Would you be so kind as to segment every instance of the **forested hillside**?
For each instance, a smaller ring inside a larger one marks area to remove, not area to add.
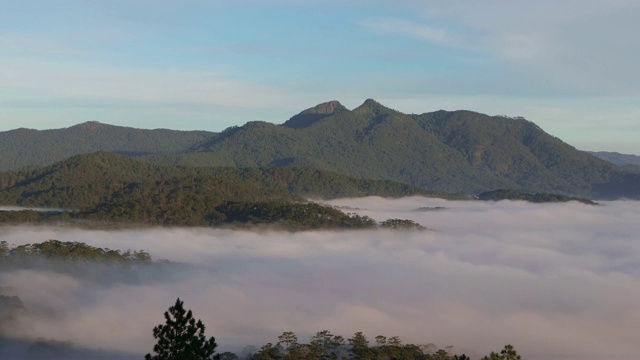
[[[478,198],[481,200],[491,201],[510,200],[526,201],[536,203],[554,203],[575,201],[589,205],[596,205],[598,204],[588,199],[573,197],[571,197],[558,194],[542,193],[530,194],[514,190],[504,189],[500,189],[492,191],[486,192],[479,194]]]
[[[63,129],[37,130],[22,128],[4,132],[0,132],[0,171],[14,170],[25,167],[38,167],[60,161],[75,155],[103,151],[107,151],[130,156],[149,154],[162,154],[180,152],[202,141],[210,139],[215,133],[203,131],[179,131],[163,129],[147,130],[108,125],[96,122],[87,122]]]
[[[533,123],[522,118],[486,115],[469,111],[439,111],[421,114],[403,114],[369,99],[355,109],[349,110],[335,100],[303,111],[280,125],[257,121],[250,122],[242,126],[229,128],[220,133],[130,129],[91,122],[66,129],[41,131],[20,129],[0,134],[0,170],[52,163],[72,155],[102,150],[142,158],[152,163],[171,166],[254,168],[312,168],[326,170],[359,179],[391,180],[437,191],[472,194],[498,189],[513,189],[531,192],[545,192],[593,198],[640,198],[640,180],[633,172],[575,148],[546,133]],[[337,187],[332,194],[319,191],[317,195],[337,194]],[[315,187],[311,181],[305,185]]]
[[[590,154],[619,166],[631,172],[640,173],[640,156],[629,154],[622,154],[615,152],[610,152],[600,151],[598,152],[587,152]]]
[[[440,111],[411,116],[388,108],[372,100],[368,100],[352,112],[336,102],[325,103],[304,111],[281,125],[253,121],[241,127],[230,128],[188,153],[164,156],[152,156],[148,160],[160,163],[172,164],[248,167],[310,166],[334,171],[354,177],[376,179],[390,179],[430,189],[452,192],[478,193],[499,188],[508,188],[539,192],[550,192],[592,197],[638,196],[639,191],[631,186],[619,192],[614,186],[606,186],[614,181],[636,182],[627,177],[627,172],[615,165],[578,150],[545,132],[533,123],[521,118],[490,116],[468,111]]]
[[[423,195],[456,198],[458,195],[429,192],[413,186],[386,181],[373,181],[352,179],[344,176],[312,169],[256,169],[167,167],[156,165],[105,152],[80,155],[38,170],[12,172],[0,174],[0,205],[15,205],[33,207],[63,208],[73,211],[61,213],[24,210],[0,213],[0,222],[9,223],[40,222],[63,222],[76,219],[142,224],[207,226],[229,223],[252,224],[277,224],[297,230],[325,227],[355,228],[376,226],[376,222],[351,214],[346,214],[336,209],[307,202],[302,197],[326,195],[332,196],[364,196],[368,195],[391,196]]]

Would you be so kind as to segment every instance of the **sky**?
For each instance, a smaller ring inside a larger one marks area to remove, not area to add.
[[[330,204],[353,207],[378,221],[393,218],[410,218],[433,230],[421,232],[357,231],[258,232],[203,228],[158,228],[142,230],[105,231],[38,227],[0,227],[0,238],[13,246],[49,240],[78,241],[105,248],[147,250],[154,259],[168,259],[183,264],[179,267],[140,276],[127,275],[143,281],[125,281],[115,272],[87,271],[79,274],[41,270],[4,271],[0,273],[0,293],[21,298],[27,310],[8,331],[17,338],[71,341],[74,346],[122,352],[137,360],[153,348],[152,328],[163,321],[162,313],[179,297],[206,326],[206,336],[215,336],[219,351],[238,351],[248,344],[258,347],[276,340],[284,331],[293,331],[303,343],[321,329],[348,338],[360,330],[373,342],[376,335],[400,336],[404,343],[433,344],[441,348],[452,345],[456,353],[465,352],[475,360],[510,343],[528,360],[630,360],[639,358],[640,298],[640,203],[636,201],[606,202],[597,207],[579,203],[533,204],[519,202],[450,201],[417,197],[394,199],[369,198],[333,200]],[[114,275],[114,281],[92,281],[88,274]],[[437,211],[414,211],[421,207],[444,207]]]
[[[493,115],[522,116],[579,149],[640,154],[640,48],[640,2],[633,0],[496,0],[474,1],[399,0],[393,1],[363,0],[240,0],[236,1],[100,0],[0,0],[0,132],[21,127],[40,129],[63,128],[87,121],[134,127],[217,131],[256,120],[280,124],[304,109],[334,99],[352,110],[370,97],[391,108],[407,113],[465,109]]]

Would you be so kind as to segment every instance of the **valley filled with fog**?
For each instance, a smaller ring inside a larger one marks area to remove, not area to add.
[[[115,352],[139,359],[153,348],[152,328],[163,321],[162,313],[179,297],[207,327],[206,334],[217,338],[218,350],[238,352],[246,345],[260,346],[291,330],[304,342],[323,328],[348,338],[360,330],[372,341],[376,335],[400,336],[405,343],[451,345],[476,359],[511,343],[525,359],[628,359],[640,357],[640,235],[640,201],[605,202],[595,207],[578,203],[536,204],[513,202],[450,201],[417,197],[398,199],[366,198],[333,200],[326,203],[382,221],[391,218],[411,219],[431,229],[427,231],[364,230],[360,231],[270,232],[196,228],[158,228],[114,231],[37,227],[0,227],[0,239],[17,246],[52,239],[83,242],[103,248],[146,251],[154,258],[181,263],[124,281],[114,273],[112,281],[94,281],[80,274],[38,270],[0,271],[0,294],[19,296],[27,310],[8,331],[11,338],[69,340],[76,346]]]

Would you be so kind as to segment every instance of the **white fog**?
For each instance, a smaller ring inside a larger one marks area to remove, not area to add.
[[[146,250],[155,259],[167,259],[189,265],[148,276],[148,281],[91,283],[79,276],[41,271],[14,271],[0,273],[0,287],[6,294],[19,296],[30,313],[19,320],[21,325],[10,331],[14,337],[64,340],[83,347],[122,352],[140,359],[153,348],[152,328],[163,321],[163,312],[179,298],[205,323],[207,336],[215,336],[219,351],[237,351],[246,345],[258,346],[275,341],[283,331],[293,331],[304,343],[317,331],[327,329],[346,338],[362,330],[371,341],[377,335],[400,336],[405,343],[451,345],[475,358],[500,349],[510,342],[526,360],[640,358],[640,202],[627,201],[607,202],[595,207],[577,203],[557,204],[532,204],[517,202],[448,201],[415,197],[394,200],[378,198],[344,199],[329,202],[381,221],[390,218],[413,219],[433,231],[415,232],[372,231],[256,232],[196,228],[96,231],[35,227],[0,227],[0,240],[15,245],[53,240],[84,242],[94,246],[125,250]],[[445,208],[419,212],[416,208]]]

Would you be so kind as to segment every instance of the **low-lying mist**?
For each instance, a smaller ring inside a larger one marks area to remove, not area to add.
[[[27,311],[9,331],[12,338],[70,340],[75,346],[119,352],[140,358],[153,348],[152,328],[163,321],[163,312],[179,298],[205,323],[207,336],[215,336],[220,351],[237,351],[246,345],[258,346],[275,341],[283,331],[294,331],[303,343],[323,328],[347,338],[361,330],[372,340],[377,335],[400,336],[405,343],[451,345],[470,354],[485,355],[510,343],[527,359],[560,359],[566,357],[589,359],[640,357],[640,202],[608,202],[595,207],[577,203],[555,204],[532,204],[517,202],[448,201],[415,197],[395,200],[372,198],[334,200],[328,203],[354,208],[346,211],[367,215],[379,221],[391,218],[411,219],[433,230],[412,232],[382,231],[257,232],[198,228],[97,231],[36,227],[0,227],[0,239],[16,245],[48,240],[77,241],[104,248],[148,251],[153,258],[180,262],[182,266],[162,268],[135,281],[94,281],[80,274],[40,270],[19,270],[0,273],[0,294],[20,296]]]

